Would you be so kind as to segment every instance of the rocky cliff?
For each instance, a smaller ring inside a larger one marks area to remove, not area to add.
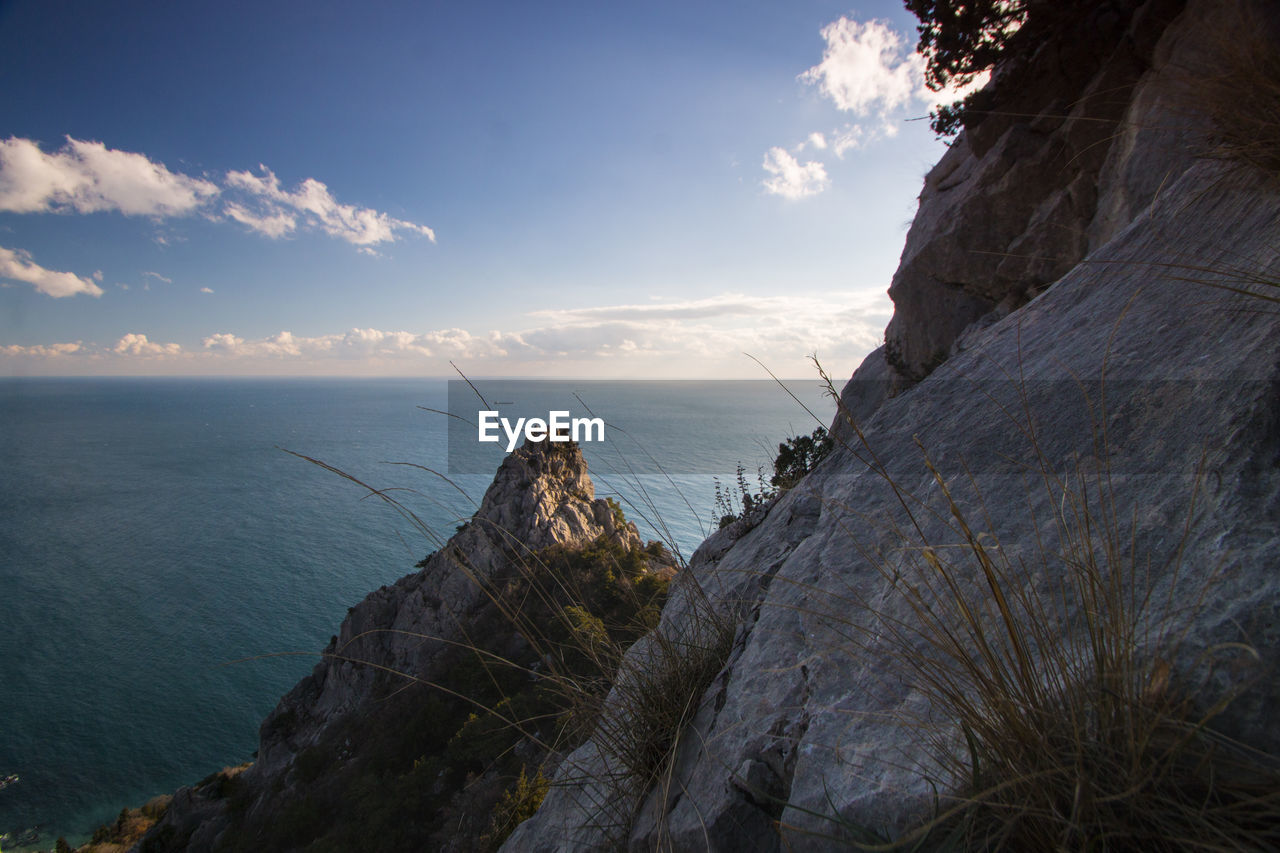
[[[1182,0],[1113,0],[1077,5],[1082,13],[1061,23],[1054,37],[999,67],[987,91],[966,121],[967,128],[928,175],[898,268],[889,287],[896,311],[886,331],[885,358],[901,385],[920,380],[952,353],[967,328],[1003,317],[1030,300],[1109,240],[1152,200],[1163,180],[1187,167],[1192,149],[1175,143],[1187,120],[1166,108],[1146,114],[1172,81],[1160,72],[1170,66],[1169,42],[1157,53],[1160,36],[1183,8]]]
[[[1256,36],[1265,44],[1258,65],[1277,54],[1264,35],[1276,12],[1258,3],[1257,30],[1218,36],[1242,4],[1203,0],[1117,0],[1092,4],[1057,36],[1004,65],[925,185],[890,294],[896,306],[883,347],[870,355],[841,392],[834,454],[780,500],[708,538],[674,583],[656,628],[631,648],[589,739],[506,742],[422,683],[470,672],[462,692],[481,697],[491,673],[474,662],[477,636],[503,635],[487,652],[525,660],[532,650],[504,615],[526,554],[603,542],[634,554],[636,534],[593,494],[578,454],[527,447],[507,458],[475,518],[414,573],[354,607],[321,663],[264,722],[256,764],[181,791],[144,850],[465,849],[488,843],[489,812],[516,769],[543,768],[554,781],[540,808],[507,839],[503,850],[806,850],[885,841],[1052,769],[998,774],[972,758],[999,756],[992,720],[1025,724],[1031,758],[1108,733],[1113,714],[1157,721],[1142,740],[1166,745],[1160,767],[1219,765],[1167,744],[1187,744],[1211,723],[1218,752],[1255,757],[1280,752],[1280,686],[1267,676],[1280,661],[1280,323],[1273,303],[1280,277],[1280,182],[1275,171],[1213,156],[1223,135],[1199,85],[1242,65],[1228,54]],[[1190,832],[1211,822],[1233,779],[1228,772],[1187,805]],[[1274,761],[1230,764],[1261,792],[1253,804],[1275,801]],[[1044,811],[1075,815],[1099,804],[1082,782]],[[1074,756],[1074,769],[1123,776],[1097,749]],[[1249,850],[1280,847],[1274,815],[1255,826]],[[1150,828],[1115,847],[1174,849],[1169,838]],[[473,760],[466,745],[496,742],[507,763]],[[672,729],[656,739],[618,736],[653,728],[657,718]],[[619,747],[646,750],[642,775]],[[1022,815],[1016,802],[1001,816],[1003,833]],[[1080,838],[1058,837],[1059,848],[1086,846]],[[1126,799],[1124,821],[1141,824]]]
[[[1097,3],[1073,31],[996,73],[993,96],[928,176],[891,292],[896,308],[883,348],[869,356],[843,391],[836,453],[759,519],[733,525],[702,544],[657,631],[679,636],[703,618],[689,591],[696,589],[739,624],[729,660],[704,694],[660,784],[627,787],[610,774],[599,743],[588,742],[568,758],[539,812],[511,836],[504,850],[805,850],[895,838],[963,801],[1020,782],[1016,773],[987,783],[967,756],[991,754],[993,733],[975,730],[974,702],[987,718],[1037,719],[1023,735],[1034,739],[1069,718],[1074,734],[1106,732],[1103,716],[1071,703],[1115,665],[1090,642],[1109,636],[1133,664],[1129,714],[1181,697],[1187,716],[1273,756],[1280,747],[1280,689],[1270,676],[1280,659],[1280,324],[1274,303],[1280,278],[1280,191],[1276,173],[1215,156],[1222,135],[1196,88],[1240,68],[1246,42],[1263,40],[1259,63],[1274,62],[1275,7],[1258,6],[1252,29],[1228,30],[1242,4],[1152,2]],[[1183,849],[1131,812],[1136,838],[1112,837],[1116,849]],[[1046,810],[1072,816],[1096,804],[1082,782]],[[1274,820],[1260,820],[1258,834],[1233,849],[1275,849]],[[1114,769],[1091,752],[1074,765],[1105,775]],[[1209,823],[1210,784],[1187,832]],[[1011,806],[998,832],[1008,831],[1024,815]],[[1119,690],[1105,685],[1094,695],[1106,705]],[[1099,605],[1099,589],[1127,589]],[[1103,612],[1124,616],[1099,631]],[[602,802],[625,820],[602,819]]]
[[[586,605],[590,589],[616,599],[619,585],[638,578],[665,578],[665,553],[654,544],[643,550],[635,528],[609,502],[597,498],[577,444],[527,444],[506,457],[473,516],[441,548],[420,562],[418,571],[376,591],[352,609],[313,672],[286,695],[262,725],[257,759],[248,769],[222,772],[176,793],[164,818],[139,847],[143,850],[333,850],[482,849],[488,842],[495,803],[525,769],[534,776],[557,733],[536,718],[559,711],[531,688],[531,676],[555,641],[563,605]],[[625,620],[629,601],[607,600],[587,607],[596,618]],[[640,585],[653,599],[666,582]],[[573,570],[561,570],[566,557],[580,556]]]

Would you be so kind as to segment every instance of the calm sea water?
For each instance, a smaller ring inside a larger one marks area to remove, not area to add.
[[[444,471],[447,461],[445,418],[418,408],[447,408],[444,380],[324,380],[0,379],[0,778],[17,773],[19,781],[0,790],[0,833],[20,834],[37,827],[45,848],[60,834],[74,842],[121,810],[252,756],[259,723],[284,692],[307,672],[349,608],[371,590],[405,574],[435,545],[380,502],[345,480],[284,452],[283,447],[325,461],[375,486],[414,488],[400,494],[443,537],[471,510],[455,490],[422,471],[385,462],[409,461]],[[661,476],[641,474],[640,482],[687,557],[714,516],[712,470],[731,480],[736,463],[765,465],[782,437],[812,430],[814,422],[772,383],[722,383],[672,394],[673,384],[637,385],[608,397],[605,417],[653,440],[646,450],[660,459],[698,459],[696,475],[677,461],[668,468],[683,497]],[[598,492],[641,502],[609,447],[587,447]],[[813,381],[792,385],[825,418],[829,411]],[[454,479],[478,501],[491,475],[459,475]]]

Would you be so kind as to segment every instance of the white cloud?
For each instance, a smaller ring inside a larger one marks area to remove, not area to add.
[[[66,212],[89,213],[104,211],[118,211],[126,215],[175,216],[193,212],[207,200],[218,194],[218,188],[209,181],[172,172],[141,154],[108,148],[101,142],[78,140],[68,136],[66,144],[57,152],[45,154],[33,140],[12,137],[0,142],[0,210],[22,213],[43,212]]]
[[[422,235],[435,242],[435,234],[430,228],[394,218],[385,213],[368,208],[337,202],[325,184],[313,178],[306,179],[292,192],[283,189],[277,176],[264,165],[260,165],[261,176],[245,171],[228,172],[226,182],[228,188],[242,191],[261,205],[263,212],[256,214],[235,203],[229,203],[224,210],[227,215],[256,231],[271,237],[279,237],[292,231],[296,225],[295,215],[302,217],[304,222],[357,246],[365,247],[395,240],[398,230]]]
[[[511,346],[522,346],[519,336],[494,332],[486,335],[475,335],[463,329],[445,329],[416,334],[405,331],[386,331],[369,328],[354,328],[344,333],[307,337],[284,331],[263,339],[248,340],[231,333],[219,333],[207,337],[201,342],[207,352],[243,358],[329,358],[352,359],[418,357],[444,359],[460,357],[477,358],[507,355]]]
[[[0,278],[16,280],[31,284],[40,292],[55,298],[62,298],[84,293],[97,297],[102,295],[103,291],[91,278],[78,276],[72,273],[55,271],[46,269],[33,262],[28,252],[0,247]]]
[[[299,341],[288,331],[282,331],[274,336],[258,344],[259,351],[263,354],[282,356],[295,356],[300,355],[302,351],[301,344],[309,341]]]
[[[763,168],[773,176],[763,181],[763,185],[769,193],[782,196],[789,199],[799,199],[819,193],[826,189],[829,182],[825,167],[821,162],[809,161],[803,164],[799,163],[796,158],[782,148],[773,146],[766,155],[763,162]]]
[[[227,203],[223,210],[224,214],[238,222],[263,235],[276,240],[291,233],[296,229],[296,217],[277,210],[261,215],[254,214],[241,205],[234,203]]]
[[[905,38],[883,21],[873,20],[863,23],[842,17],[823,28],[821,33],[827,44],[822,61],[802,74],[799,78],[807,83],[816,83],[840,110],[863,116],[874,114],[883,115],[912,101],[920,91],[923,83],[924,57],[908,49]]]
[[[850,150],[862,147],[874,139],[897,134],[896,114],[904,108],[915,105],[928,90],[924,85],[925,59],[911,49],[905,37],[881,20],[862,21],[841,17],[820,30],[826,45],[821,62],[798,76],[801,81],[814,85],[842,112],[852,113],[858,120],[830,133],[813,132],[790,152],[775,145],[766,154],[762,166],[769,176],[762,183],[767,192],[792,200],[823,192],[830,184],[825,165],[819,159],[801,163],[796,156],[807,149],[832,153],[841,159]]]
[[[833,145],[833,149],[838,157],[842,158],[847,151],[862,147],[867,140],[867,131],[860,125],[848,125],[836,135]]]
[[[205,338],[202,342],[202,344],[206,350],[233,352],[244,344],[244,339],[229,333],[218,333]]]
[[[173,280],[172,279],[155,272],[148,271],[141,274],[144,276],[150,277],[167,284],[172,284]]]
[[[213,294],[214,290],[206,286],[200,288],[200,293],[207,294]]]
[[[903,108],[932,109],[941,104],[949,104],[983,87],[989,80],[989,72],[983,72],[963,86],[952,85],[935,93],[928,88],[925,77],[926,59],[910,47],[907,39],[883,21],[873,20],[863,23],[843,17],[823,28],[821,33],[827,44],[822,61],[801,74],[799,79],[806,83],[816,84],[838,109],[861,118],[871,118],[883,135],[894,136],[899,126],[891,117],[894,112]]]
[[[856,120],[828,133],[813,132],[787,155],[781,147],[771,148],[765,158],[764,167],[772,176],[763,182],[768,192],[793,199],[820,192],[829,185],[823,163],[814,160],[802,165],[793,157],[808,148],[831,152],[841,159],[850,150],[861,148],[877,140],[897,136],[905,109],[927,111],[941,104],[949,104],[984,86],[990,75],[984,72],[967,85],[932,93],[925,82],[926,59],[912,49],[908,39],[881,20],[860,21],[843,16],[820,30],[826,45],[821,62],[799,75],[801,82],[817,86],[839,111],[852,114]]]
[[[738,316],[755,316],[766,315],[780,308],[778,299],[729,293],[700,299],[566,309],[543,309],[531,312],[530,316],[545,318],[557,323],[586,322],[608,320],[681,320]]]
[[[206,337],[202,343],[208,356],[255,362],[325,365],[324,371],[340,362],[419,365],[418,369],[448,369],[446,360],[459,360],[500,372],[562,371],[577,368],[596,373],[602,358],[639,372],[647,365],[667,364],[680,376],[693,364],[711,374],[728,365],[740,374],[756,375],[756,370],[743,361],[742,351],[749,351],[795,375],[804,375],[806,355],[815,351],[851,360],[878,346],[892,309],[886,295],[879,291],[758,297],[731,292],[698,299],[543,310],[528,315],[540,322],[522,330],[479,333],[453,328],[416,333],[356,327],[344,333],[307,337],[285,332],[252,341],[228,331]]]
[[[159,219],[201,212],[219,218],[211,209],[221,199],[221,215],[273,240],[289,235],[305,225],[363,248],[395,241],[401,233],[419,234],[435,242],[432,228],[396,218],[371,208],[338,202],[323,182],[307,177],[292,192],[282,188],[278,177],[263,165],[259,176],[247,171],[228,171],[221,187],[213,181],[176,172],[140,153],[110,149],[102,142],[78,140],[68,136],[63,148],[46,154],[34,140],[14,137],[0,141],[0,211],[22,213],[71,212],[84,214],[108,211]],[[176,238],[160,233],[153,238],[163,246]]]
[[[282,331],[270,337],[256,341],[247,341],[242,337],[229,333],[219,333],[203,338],[202,345],[206,351],[234,356],[266,356],[277,357],[302,355],[304,345],[313,350],[324,348],[311,346],[312,341],[317,339],[297,339],[288,331]]]
[[[148,357],[181,355],[181,346],[176,343],[170,343],[162,344],[149,341],[145,334],[129,333],[120,338],[112,349],[115,354]]]
[[[754,296],[730,293],[699,299],[669,301],[651,305],[623,305],[540,311],[533,314],[545,324],[519,333],[523,359],[589,360],[607,357],[626,359],[629,363],[678,365],[687,372],[688,365],[705,366],[710,374],[723,365],[737,365],[743,351],[749,351],[795,375],[803,375],[805,357],[816,350],[837,357],[861,355],[878,345],[892,309],[885,293],[873,292],[770,296]],[[833,312],[832,305],[844,306]]]

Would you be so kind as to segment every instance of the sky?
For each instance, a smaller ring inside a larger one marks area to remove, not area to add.
[[[879,343],[893,307],[886,295],[926,171],[945,149],[922,120],[940,97],[924,88],[913,19],[897,2],[701,2],[305,2],[0,0],[0,375],[236,375],[449,376],[452,362],[470,376],[590,378],[764,378],[759,361],[780,376],[811,377],[810,354],[839,378]]]

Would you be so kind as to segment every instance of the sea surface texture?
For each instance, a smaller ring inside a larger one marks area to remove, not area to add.
[[[312,667],[348,608],[373,589],[403,576],[472,510],[455,485],[478,501],[492,474],[457,473],[445,479],[403,461],[448,475],[447,417],[448,397],[444,380],[0,379],[0,774],[18,780],[0,788],[0,846],[10,852],[31,841],[49,848],[59,834],[74,842],[128,806],[253,757],[259,723],[283,693]],[[663,383],[584,384],[581,398],[612,425],[605,444],[584,446],[599,496],[616,495],[647,537],[658,538],[657,526],[687,557],[713,524],[715,477],[732,488],[738,462],[755,488],[757,466],[767,466],[782,438],[812,431],[818,422],[773,382]],[[367,490],[286,450],[321,460],[398,499],[422,521],[422,529]],[[787,384],[824,421],[832,410],[813,380]],[[642,448],[618,436],[614,423],[646,441]],[[665,474],[653,472],[662,459],[676,460]],[[629,475],[627,460],[646,459]]]

